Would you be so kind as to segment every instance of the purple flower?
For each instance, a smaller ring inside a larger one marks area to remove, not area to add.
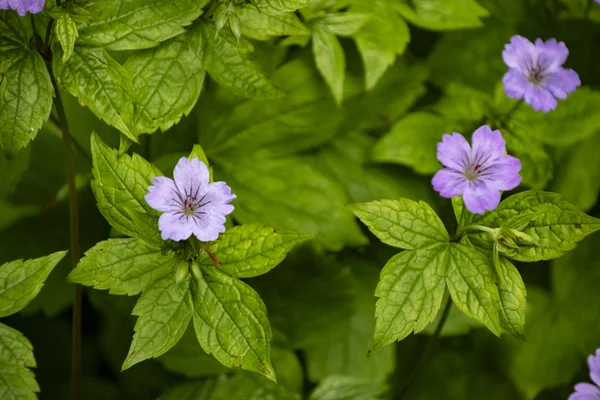
[[[224,224],[226,220],[225,216],[231,213],[235,209],[229,203],[236,198],[224,181],[209,183],[210,174],[206,165],[197,158],[190,160],[183,156],[178,162],[174,170],[174,180],[163,176],[153,178],[149,191],[145,198],[148,204],[153,208],[163,213],[158,221],[163,241],[168,239],[179,241],[187,239],[193,234],[202,242],[216,240],[219,234],[225,231]]]
[[[22,17],[28,12],[33,14],[41,12],[44,8],[45,0],[0,0],[0,9],[9,9],[16,10]]]
[[[590,373],[590,377],[595,384],[585,383],[579,383],[575,385],[575,392],[569,396],[568,400],[600,400],[600,349],[596,349],[596,356],[592,355],[588,357],[588,362]]]
[[[577,73],[571,69],[565,69],[561,66],[566,60],[569,52],[565,44],[549,38],[545,43],[538,38],[534,44],[527,39],[517,35],[511,38],[511,42],[505,46],[502,56],[509,69],[503,78],[504,90],[508,97],[516,99],[524,99],[526,103],[531,105],[534,110],[539,110],[546,112],[556,108],[558,99],[566,99],[568,93],[572,93],[581,83]]]
[[[467,209],[473,213],[482,214],[487,210],[494,210],[500,202],[500,191],[513,189],[519,185],[522,179],[519,173],[521,166],[520,160],[514,157],[505,155],[505,142],[499,130],[493,130],[486,124],[475,131],[472,138],[472,147],[460,133],[444,134],[441,141],[437,146],[437,158],[445,167],[436,173],[432,180],[433,187],[443,197],[450,198],[461,195]]]

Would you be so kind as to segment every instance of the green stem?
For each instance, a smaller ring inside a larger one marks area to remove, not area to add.
[[[473,230],[485,232],[490,233],[493,237],[495,234],[495,229],[480,225],[470,225],[466,227],[465,226],[464,231],[469,230],[473,231]]]
[[[69,129],[64,108],[54,75],[50,68],[50,74],[56,95],[55,104],[58,116],[59,127],[61,128],[66,155],[67,179],[68,193],[70,212],[70,251],[73,269],[77,264],[80,258],[79,243],[79,222],[77,192],[75,182],[75,160],[73,148],[73,141]],[[79,400],[79,390],[81,363],[82,321],[82,288],[80,284],[75,284],[74,291],[72,321],[72,355],[71,386],[71,400]]]
[[[420,375],[432,356],[444,326],[447,320],[452,304],[452,299],[449,297],[444,308],[439,322],[433,336],[431,336],[425,347],[423,352],[412,373],[407,380],[405,384],[396,397],[395,400],[401,400],[405,398],[414,380]]]

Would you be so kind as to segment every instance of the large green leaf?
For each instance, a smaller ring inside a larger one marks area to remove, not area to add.
[[[66,255],[66,251],[60,251],[44,257],[24,261],[18,260],[3,264],[0,268],[0,317],[11,315],[23,309],[39,292],[49,274],[62,258]]]
[[[190,24],[203,13],[203,8],[209,0],[108,0],[94,3],[89,11],[95,18],[89,22],[80,26],[80,44],[102,47],[109,50],[133,50],[153,47],[164,41],[184,32],[183,27]]]
[[[77,267],[68,275],[71,281],[102,290],[108,289],[110,294],[121,295],[136,295],[175,268],[175,259],[170,255],[163,255],[160,249],[151,247],[139,239],[133,238],[125,239],[111,239],[99,243],[85,253],[85,257],[80,261]]]
[[[285,12],[273,15],[262,12],[258,9],[251,6],[237,7],[236,11],[241,23],[243,36],[257,40],[268,40],[272,37],[288,35],[309,35],[310,32],[293,12]]]
[[[270,360],[270,343],[272,335],[264,304],[257,293],[250,287],[238,279],[231,277],[220,271],[214,266],[203,268],[202,276],[198,277],[193,288],[194,314],[193,318],[196,335],[201,346],[207,353],[212,355],[225,366],[258,372],[275,382],[275,373]]]
[[[402,3],[396,5],[397,10],[408,20],[412,23],[420,27],[431,30],[445,30],[471,28],[480,27],[484,25],[480,18],[490,15],[488,11],[474,0],[430,0],[426,1],[417,1],[413,2],[414,8],[406,4]]]
[[[11,10],[0,10],[0,44],[5,38],[20,44],[24,47],[28,47],[28,44],[33,35],[32,27],[28,20],[28,19],[20,17],[17,13]]]
[[[496,253],[494,255],[493,262],[496,272],[500,303],[500,322],[504,331],[518,338],[523,338],[524,333],[526,300],[527,293],[525,285],[519,272],[513,264],[503,256]]]
[[[10,400],[36,400],[37,397],[35,393],[41,391],[36,381],[33,372],[27,367],[36,367],[36,362],[33,353],[33,348],[30,342],[22,333],[3,324],[0,324],[0,398]]]
[[[291,12],[296,10],[300,8],[308,6],[309,0],[252,0],[252,4],[253,4],[260,10],[267,13],[276,15],[280,14],[284,12]]]
[[[334,33],[331,32],[324,23],[317,22],[313,25],[312,48],[316,63],[317,68],[323,77],[330,89],[337,104],[341,104],[343,99],[345,72],[345,57],[342,47]]]
[[[329,377],[319,384],[311,394],[308,400],[378,400],[386,391],[388,387],[384,384],[376,383],[363,379],[337,375]]]

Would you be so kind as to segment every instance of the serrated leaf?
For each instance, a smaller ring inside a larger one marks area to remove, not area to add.
[[[132,238],[124,239],[110,239],[97,244],[85,253],[85,255],[74,270],[69,275],[69,280],[101,290],[109,290],[109,293],[117,295],[134,295],[140,293],[157,280],[161,278],[174,268],[175,260],[172,255],[162,255],[160,249],[150,246],[139,239]]]
[[[372,15],[366,13],[344,12],[340,13],[328,13],[323,17],[318,19],[318,22],[324,24],[327,30],[339,36],[351,36],[355,34],[368,22]]]
[[[158,169],[136,154],[132,156],[125,154],[119,155],[117,150],[111,148],[104,144],[98,135],[93,133],[91,139],[91,148],[93,160],[93,174],[94,178],[91,183],[92,189],[96,198],[99,211],[114,228],[130,236],[136,236],[137,231],[134,223],[129,215],[129,211],[135,211],[155,215],[155,211],[148,205],[144,198],[148,191],[152,178],[162,174]]]
[[[240,278],[248,278],[265,274],[281,262],[292,248],[297,245],[313,238],[313,235],[290,232],[281,232],[276,229],[259,224],[250,224],[246,225],[240,225],[228,230],[220,235],[217,241],[210,244],[210,250],[220,264],[220,269],[230,276]],[[215,265],[206,255],[197,261],[209,268]]]
[[[416,249],[439,243],[447,242],[449,238],[448,233],[442,222],[433,210],[427,203],[405,199],[397,200],[383,200],[349,205],[350,210],[364,223],[375,236],[388,245],[405,249]]]
[[[484,324],[495,336],[500,336],[502,331],[499,314],[499,293],[487,257],[474,248],[456,243],[451,243],[449,261],[445,275],[448,288],[454,304],[466,315]]]
[[[357,245],[364,244],[366,240],[352,215],[344,206],[346,199],[342,190],[334,183],[299,158],[287,158],[283,159],[265,159],[257,163],[252,160],[239,160],[235,163],[224,162],[218,165],[223,175],[235,194],[244,201],[237,204],[233,217],[242,223],[261,223],[287,230],[315,234],[325,247],[332,250],[339,250],[345,245]],[[298,217],[300,211],[302,218]]]
[[[243,36],[257,40],[268,40],[273,37],[288,35],[309,35],[310,32],[293,12],[285,12],[273,15],[262,12],[260,10],[250,6],[236,8],[236,12],[241,22]]]
[[[214,266],[203,269],[201,279],[195,280],[194,296],[194,313],[193,320],[197,338],[204,351],[212,355],[225,366],[232,368],[238,368],[258,372],[273,381],[277,380],[270,359],[270,343],[272,335],[264,304],[257,293],[250,287],[238,279],[231,277],[220,271]]]
[[[28,47],[29,42],[33,35],[32,27],[28,20],[28,19],[20,17],[17,13],[11,10],[0,10],[0,39],[5,38],[20,44],[24,47]],[[0,43],[4,42],[1,39]]]
[[[0,51],[2,55],[0,62],[0,149],[11,158],[15,156],[35,138],[43,123],[49,118],[52,106],[54,91],[45,63],[40,54],[35,51],[24,48],[0,38]]]
[[[189,275],[185,281],[177,283],[173,274],[168,274],[145,288],[137,302],[132,314],[139,317],[134,328],[135,332],[129,352],[122,368],[123,371],[146,359],[158,357],[166,352],[176,344],[185,332],[192,317],[193,306],[189,288]]]
[[[337,104],[340,105],[343,99],[345,72],[345,59],[344,52],[335,34],[328,30],[324,24],[318,22],[313,25],[312,48],[317,68],[323,77],[330,89]]]
[[[266,13],[275,15],[280,14],[286,12],[292,12],[300,8],[308,6],[309,0],[251,0],[252,4],[253,4],[260,10]]]
[[[406,4],[397,4],[396,8],[401,15],[414,24],[422,28],[433,30],[445,30],[471,28],[480,27],[484,25],[480,18],[489,16],[489,12],[474,0],[429,0],[413,2],[414,8]]]
[[[57,37],[63,51],[62,62],[65,63],[71,56],[74,50],[75,43],[79,35],[77,25],[68,12],[62,12],[58,18],[56,18],[54,27],[56,36]]]
[[[503,256],[495,252],[493,259],[493,263],[497,276],[497,283],[499,292],[500,306],[500,322],[504,331],[518,338],[524,338],[525,314],[527,291],[521,275],[514,265],[507,259]]]
[[[265,99],[279,98],[283,95],[267,78],[260,69],[259,65],[250,58],[246,52],[241,50],[237,39],[223,30],[216,34],[215,27],[210,24],[202,24],[206,46],[205,61],[207,70],[211,77],[224,87],[230,90],[237,96]]]
[[[441,306],[445,288],[443,276],[443,272],[449,261],[448,248],[447,244],[434,244],[426,247],[402,252],[390,259],[381,272],[380,280],[374,295],[379,298],[375,311],[376,321],[375,331],[370,351],[374,352],[393,342],[402,340],[412,332],[418,333],[434,320]]]
[[[390,162],[405,165],[413,168],[418,174],[431,175],[441,168],[436,156],[436,146],[441,140],[443,134],[452,132],[457,130],[456,122],[437,115],[425,112],[415,112],[409,114],[394,124],[391,131],[384,135],[375,145],[373,149],[373,160],[379,162]]]
[[[33,347],[29,340],[20,332],[6,325],[0,323],[0,365],[11,365],[29,367],[36,367],[36,363],[33,352]]]
[[[581,141],[590,137],[600,129],[600,116],[594,110],[600,109],[600,93],[583,86],[568,96],[566,100],[560,101],[556,109],[546,113],[535,111],[527,104],[522,104],[512,116],[508,127],[513,127],[515,134],[523,134],[534,138],[544,143],[556,146],[566,146]]]
[[[158,218],[157,216],[126,209],[126,211],[130,218],[135,228],[135,236],[145,242],[152,247],[157,249],[161,248],[164,242],[161,236],[161,233],[158,228]]]
[[[309,400],[378,400],[387,390],[387,385],[379,383],[374,383],[368,380],[345,376],[335,375],[327,378],[320,383],[310,395]]]
[[[518,215],[537,214],[541,215],[530,222],[522,231],[534,239],[536,245],[523,247],[504,253],[508,257],[516,260],[530,262],[555,258],[576,247],[576,244],[590,234],[600,229],[600,220],[587,215],[563,199],[560,194],[534,190],[530,190],[513,195],[501,202],[497,209],[475,220],[477,224],[493,228],[498,228],[511,219]],[[485,246],[489,239],[484,233],[471,235],[476,244]]]
[[[108,50],[133,50],[153,47],[164,41],[184,32],[184,27],[190,24],[203,13],[203,8],[209,0],[110,0],[95,3],[89,11],[96,18],[80,27],[80,44],[90,46],[102,47]]]
[[[24,261],[18,260],[3,264],[0,268],[0,317],[11,315],[23,309],[38,294],[51,271],[66,254],[66,251],[60,251],[44,257]]]
[[[196,30],[179,36],[152,49],[136,53],[125,62],[124,69],[130,74],[135,95],[135,109],[132,123],[137,133],[151,133],[158,129],[165,131],[175,124],[184,116],[189,114],[199,98],[205,76],[204,64],[202,60],[204,45],[201,32]]]
[[[58,57],[54,57],[53,69],[60,85],[67,91],[78,98],[80,102],[89,108],[97,117],[116,128],[133,141],[137,143],[137,134],[130,124],[133,113],[133,89],[130,77],[126,70],[109,55],[104,48],[83,47],[77,46],[68,61],[63,64]]]
[[[15,365],[4,365],[0,364],[0,375],[2,379],[0,379],[0,398],[8,400],[37,400],[38,396],[34,393],[41,391],[35,379],[34,373],[26,367]]]

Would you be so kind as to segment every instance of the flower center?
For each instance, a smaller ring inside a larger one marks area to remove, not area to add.
[[[539,67],[536,67],[531,70],[528,77],[528,81],[536,85],[542,83],[543,77],[544,79],[543,72]]]
[[[465,170],[464,175],[467,180],[471,181],[475,181],[479,176],[479,170],[482,166],[478,164],[473,167],[470,167]]]
[[[185,203],[185,205],[183,211],[184,215],[189,216],[190,216],[194,215],[198,207],[194,199],[188,198]]]

